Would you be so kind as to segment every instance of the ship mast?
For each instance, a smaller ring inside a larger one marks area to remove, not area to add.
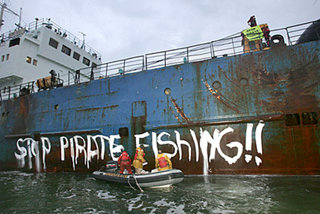
[[[16,26],[20,27],[21,22],[21,18],[22,8],[20,8],[20,15],[15,12],[12,10],[8,8],[6,3],[0,3],[1,8],[0,17],[0,32],[1,30],[2,25],[4,25],[4,23],[2,22],[4,22],[3,18],[4,12],[5,10],[19,17],[19,24]]]

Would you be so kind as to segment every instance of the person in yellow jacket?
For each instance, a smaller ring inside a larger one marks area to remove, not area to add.
[[[161,150],[159,150],[158,153],[157,157],[155,161],[155,168],[159,170],[157,171],[169,170],[167,169],[172,169],[172,163],[170,159],[167,155],[163,154]]]
[[[143,148],[144,150],[144,146],[142,145],[136,149],[136,151],[132,166],[135,168],[135,173],[138,174],[142,174],[144,172],[143,169],[143,163],[145,163],[146,162],[144,158],[145,154]]]

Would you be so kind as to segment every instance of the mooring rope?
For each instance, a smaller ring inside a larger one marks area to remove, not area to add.
[[[131,175],[129,175],[128,178],[128,183],[131,188],[135,190],[137,190],[131,185],[129,180]]]
[[[136,186],[137,185],[141,192],[144,192],[141,188],[137,181],[136,177],[133,175],[134,178],[136,182]]]

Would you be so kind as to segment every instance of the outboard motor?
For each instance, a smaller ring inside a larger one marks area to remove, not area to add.
[[[112,161],[107,161],[106,165],[105,166],[105,171],[108,172],[114,172],[118,169],[118,165],[117,161],[113,161],[111,160]]]
[[[300,37],[297,42],[297,44],[299,44],[307,42],[320,40],[320,19],[311,24],[303,33]]]

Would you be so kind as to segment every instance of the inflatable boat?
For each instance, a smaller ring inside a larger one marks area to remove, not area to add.
[[[133,187],[133,186],[144,187],[156,188],[159,187],[167,187],[180,182],[184,180],[184,175],[182,171],[178,169],[170,169],[172,170],[167,170],[163,171],[153,172],[145,174],[120,174],[116,171],[94,171],[92,175],[95,179],[107,181],[108,182],[121,184],[126,185]]]

